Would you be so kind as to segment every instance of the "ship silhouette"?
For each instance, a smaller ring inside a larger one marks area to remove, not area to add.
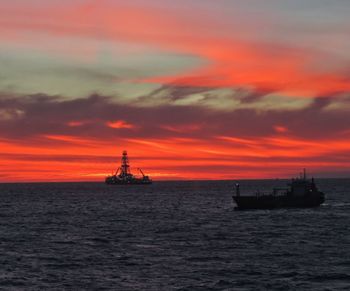
[[[121,165],[114,174],[110,175],[105,178],[105,182],[106,184],[115,185],[143,185],[152,184],[152,180],[146,174],[145,176],[143,172],[139,167],[138,169],[142,175],[142,178],[139,178],[133,175],[130,170],[129,158],[128,157],[127,151],[123,151],[121,161]]]
[[[240,195],[240,187],[238,183],[236,185],[236,193],[232,197],[237,206],[234,208],[238,210],[251,209],[263,209],[286,208],[305,208],[316,207],[325,202],[325,194],[319,191],[313,177],[311,180],[307,179],[305,168],[304,173],[298,178],[292,179],[291,183],[288,184],[289,188],[273,188],[273,193],[265,194],[258,191],[255,195]]]

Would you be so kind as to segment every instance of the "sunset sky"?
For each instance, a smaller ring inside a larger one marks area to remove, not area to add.
[[[122,151],[127,149],[133,168],[140,167],[155,180],[188,179],[288,178],[298,174],[305,166],[315,177],[350,177],[350,1],[338,0],[136,0],[49,0],[0,0],[0,182],[41,181],[100,181],[119,166]]]

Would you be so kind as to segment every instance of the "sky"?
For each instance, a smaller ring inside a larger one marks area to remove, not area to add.
[[[350,177],[350,32],[350,2],[346,0],[235,0],[128,0],[0,0],[0,182],[49,181],[101,181],[119,166],[122,150],[128,150],[131,165],[135,170],[140,167],[155,180],[200,179],[244,179],[287,178],[297,175],[304,167],[315,177]]]

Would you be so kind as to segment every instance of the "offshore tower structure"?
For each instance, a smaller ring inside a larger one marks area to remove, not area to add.
[[[139,167],[138,169],[142,175],[142,179],[135,176],[131,173],[129,160],[128,155],[126,150],[124,150],[122,154],[121,163],[121,165],[114,174],[111,175],[106,177],[105,182],[106,184],[117,185],[138,185],[142,184],[144,185],[148,184],[152,184],[152,180],[148,176],[144,174],[142,170]]]

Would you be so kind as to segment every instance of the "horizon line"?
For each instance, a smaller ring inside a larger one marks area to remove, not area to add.
[[[291,177],[293,178],[252,178],[230,179],[185,179],[159,180],[153,181],[153,183],[164,182],[190,182],[223,181],[259,181],[282,180],[289,180],[294,178],[296,177]],[[98,183],[105,184],[105,182],[103,181],[17,181],[19,182],[14,181],[2,182],[0,180],[0,185],[7,184],[48,184],[53,183],[51,184],[66,183],[89,183],[93,184],[94,183]],[[323,177],[315,178],[314,176],[315,179],[320,180],[334,180],[339,179],[343,180],[346,179],[350,179],[350,177]],[[133,186],[137,186],[135,185],[130,185]]]

